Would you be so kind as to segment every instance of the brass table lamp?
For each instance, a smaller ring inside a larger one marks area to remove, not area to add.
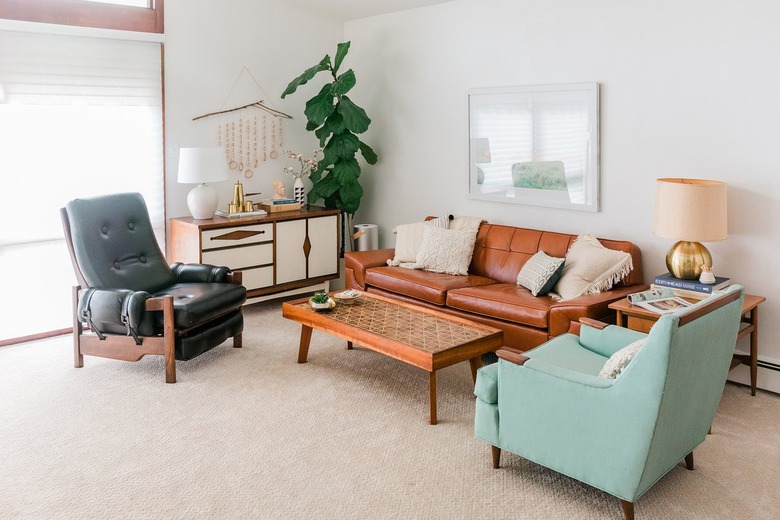
[[[677,240],[666,255],[666,264],[670,273],[678,279],[698,279],[702,272],[702,265],[712,268],[712,259],[709,251],[701,242],[719,241],[727,238],[727,213],[726,184],[722,182],[697,179],[671,178],[657,179],[653,228],[654,235]]]

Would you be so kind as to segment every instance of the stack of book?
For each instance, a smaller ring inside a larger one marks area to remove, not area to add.
[[[724,289],[730,285],[730,279],[722,277],[715,277],[715,282],[711,284],[704,284],[696,280],[688,280],[675,278],[670,272],[654,277],[654,279],[650,289],[672,288],[675,296],[701,299]]]
[[[278,199],[272,200],[265,200],[261,201],[260,206],[269,213],[274,213],[295,210],[300,210],[301,206],[299,202],[294,199]]]

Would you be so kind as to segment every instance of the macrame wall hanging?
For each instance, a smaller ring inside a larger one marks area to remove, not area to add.
[[[264,101],[268,96],[248,69],[243,67],[218,111],[208,113],[193,118],[194,121],[214,116],[219,116],[216,132],[217,145],[225,149],[225,159],[229,168],[236,171],[246,179],[252,178],[262,162],[276,159],[284,142],[283,119],[294,119],[289,115],[274,108],[270,102]],[[255,95],[262,98],[256,101],[231,107],[231,97],[240,81],[248,76],[252,80]]]

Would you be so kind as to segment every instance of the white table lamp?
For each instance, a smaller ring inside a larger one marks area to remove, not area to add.
[[[227,180],[228,176],[227,167],[225,160],[225,151],[221,148],[180,148],[178,175],[178,183],[194,183],[199,184],[189,192],[187,199],[188,208],[194,219],[212,219],[218,206],[218,196],[213,187],[206,185],[207,182],[215,182]]]

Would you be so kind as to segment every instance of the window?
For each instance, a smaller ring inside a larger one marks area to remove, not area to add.
[[[5,294],[14,296],[14,306],[4,306],[4,317],[0,324],[0,344],[51,331],[61,331],[71,326],[71,287],[76,282],[62,235],[59,210],[71,198],[125,191],[138,191],[144,196],[160,241],[164,239],[164,207],[161,42],[134,40],[131,34],[117,38],[115,31],[100,33],[77,28],[78,35],[50,34],[20,30],[3,30],[0,24],[0,143],[0,169],[5,187],[0,192],[0,271],[5,272]]]
[[[113,0],[94,1],[72,0],[0,0],[0,18],[66,25],[163,34],[163,0]]]

